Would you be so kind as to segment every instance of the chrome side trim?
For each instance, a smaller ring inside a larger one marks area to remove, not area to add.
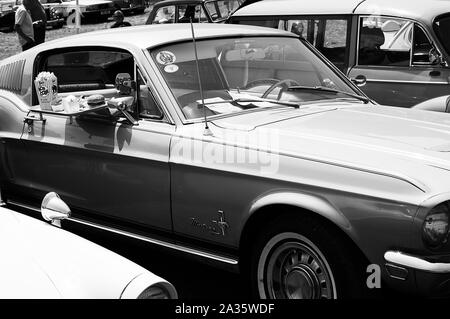
[[[233,258],[225,257],[220,255],[214,254],[191,248],[176,244],[170,243],[144,236],[135,234],[128,232],[90,222],[84,221],[80,219],[71,217],[66,220],[81,224],[117,234],[136,239],[167,248],[198,256],[224,263],[231,265],[238,265],[238,260]],[[11,205],[17,206],[40,213],[40,209],[38,209],[32,206],[13,201],[8,200],[7,203]]]
[[[67,220],[81,224],[89,226],[121,235],[136,239],[154,244],[186,253],[203,257],[217,261],[233,265],[238,265],[238,260],[214,254],[175,244],[166,242],[159,240],[139,235],[109,227],[100,225],[75,218],[72,217]]]
[[[426,272],[437,273],[443,274],[450,273],[450,263],[432,263],[418,257],[413,256],[397,251],[387,251],[384,256],[385,260],[392,263],[417,270]]]
[[[31,210],[36,212],[41,213],[41,210],[33,206],[32,206],[25,204],[10,200],[7,200],[7,204],[24,208],[28,210]]]
[[[367,82],[384,83],[399,83],[410,84],[414,84],[437,85],[449,85],[450,83],[446,82],[428,81],[415,81],[395,80],[390,80],[372,79],[367,79]]]

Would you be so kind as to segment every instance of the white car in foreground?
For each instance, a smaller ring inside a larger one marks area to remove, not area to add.
[[[54,225],[40,221],[36,219],[5,208],[0,208],[0,298],[77,298],[126,299],[130,298],[147,299],[166,299],[177,298],[177,293],[172,284],[125,258],[96,244],[57,227],[62,219],[70,217],[70,209],[59,197],[56,193],[49,193],[43,200],[41,210],[43,217]]]

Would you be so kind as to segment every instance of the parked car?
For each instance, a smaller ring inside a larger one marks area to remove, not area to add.
[[[80,11],[81,13],[81,18],[85,20],[95,21],[99,21],[103,22],[107,20],[113,14],[115,10],[115,6],[113,2],[109,0],[79,0]],[[65,20],[71,15],[75,12],[76,4],[76,0],[42,0],[44,7],[48,7],[52,8],[60,15],[62,15]]]
[[[57,299],[61,298],[80,299],[128,299],[132,298],[145,299],[168,299],[177,298],[177,293],[172,284],[123,257],[87,240],[59,228],[62,220],[70,218],[70,209],[60,198],[56,193],[49,193],[43,198],[41,212],[43,218],[55,226],[0,206],[0,251],[2,258],[0,265],[0,299]]]
[[[146,24],[179,23],[188,23],[192,18],[192,22],[202,22],[206,23],[221,22],[225,22],[228,17],[241,5],[242,1],[240,0],[166,0],[155,3],[148,17]]]
[[[10,32],[13,30],[14,26],[15,13],[14,8],[15,4],[15,0],[0,0],[0,31],[6,32]]]
[[[299,0],[289,0],[275,1],[266,0],[249,5],[234,13],[230,20],[231,23],[256,25],[283,29],[295,32],[309,41],[324,55],[345,73],[363,86],[363,91],[376,101],[382,104],[409,107],[435,97],[450,94],[449,78],[450,74],[450,40],[447,33],[450,21],[450,2],[431,0],[425,6],[423,1],[400,0],[396,1],[380,0],[348,0],[342,1],[320,0],[311,2]]]
[[[0,1],[4,3],[2,7],[6,7],[11,8],[3,12],[8,12],[4,19],[0,18],[0,24],[6,31],[13,31],[15,22],[15,13],[18,7],[23,2],[20,0],[14,0],[10,1]],[[64,24],[64,20],[61,12],[45,4],[43,4],[45,11],[47,19],[47,28],[61,28]],[[3,15],[0,12],[0,17]],[[43,0],[44,3],[47,0]]]
[[[448,235],[450,208],[450,119],[447,114],[377,105],[306,41],[290,32],[258,27],[217,24],[194,24],[195,46],[189,24],[141,26],[85,33],[52,41],[0,61],[0,188],[7,205],[35,208],[46,191],[58,191],[73,209],[73,221],[183,252],[226,269],[242,272],[252,285],[255,296],[263,298],[343,298],[373,292],[366,287],[368,265],[378,266],[383,286],[428,296],[448,295],[450,272]],[[58,83],[44,79],[50,75],[40,72],[53,72]],[[50,92],[57,88],[59,93],[52,106]]]
[[[114,4],[116,10],[120,10],[125,13],[133,13],[140,14],[144,13],[146,7],[146,3],[145,0],[112,0]]]

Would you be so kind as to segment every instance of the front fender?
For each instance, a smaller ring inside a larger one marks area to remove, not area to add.
[[[335,207],[328,201],[326,199],[314,194],[303,193],[291,191],[278,191],[272,193],[266,194],[260,197],[253,202],[248,210],[249,212],[244,223],[246,223],[250,217],[257,213],[262,208],[274,205],[286,205],[300,208],[317,214],[327,219],[337,226],[354,239],[356,239],[356,234],[354,233],[350,223],[346,217]]]

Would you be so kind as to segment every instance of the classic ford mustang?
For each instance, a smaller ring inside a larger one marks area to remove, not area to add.
[[[1,256],[0,271],[0,299],[7,299],[15,298],[24,299],[58,299],[62,298],[103,299],[128,299],[132,298],[145,299],[162,299],[177,298],[177,293],[173,285],[127,259],[89,241],[66,231],[59,229],[62,220],[70,217],[70,209],[60,198],[56,193],[50,193],[43,199],[41,212],[44,219],[58,227],[52,226],[44,222],[9,209],[0,207],[0,252]]]
[[[450,245],[448,241],[450,206],[450,116],[435,112],[380,106],[374,103],[313,47],[293,33],[266,28],[232,25],[204,25],[175,24],[144,26],[87,33],[46,43],[0,62],[0,190],[8,206],[36,207],[46,191],[57,191],[73,209],[72,221],[153,243],[244,274],[257,298],[339,298],[370,295],[379,287],[390,287],[429,296],[450,294]]]

